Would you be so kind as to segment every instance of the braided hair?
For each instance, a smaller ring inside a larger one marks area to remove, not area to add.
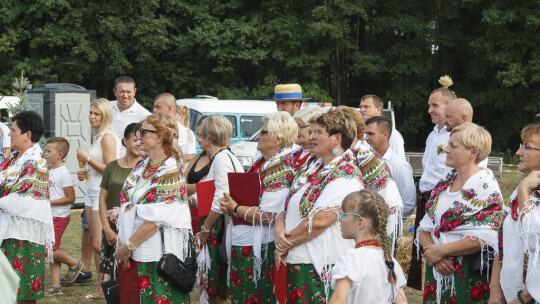
[[[388,281],[393,284],[396,280],[396,275],[394,269],[394,264],[391,252],[391,249],[386,230],[389,212],[389,209],[383,198],[378,194],[372,191],[364,190],[352,192],[345,197],[342,204],[342,209],[346,212],[353,212],[362,215],[363,218],[370,218],[374,232],[378,238],[383,251],[385,263],[387,267],[390,271],[388,277]]]

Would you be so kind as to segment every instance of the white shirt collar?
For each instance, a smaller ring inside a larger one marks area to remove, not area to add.
[[[128,112],[133,111],[133,113],[136,109],[137,105],[139,105],[136,99],[134,99],[134,103],[127,109],[123,110],[125,111],[120,111],[119,107],[118,106],[118,100],[115,100],[112,104],[114,110],[121,112]]]
[[[446,131],[446,125],[442,126],[444,127],[439,130],[439,126],[440,125],[436,124],[435,123],[434,130],[437,134],[443,133],[441,132]]]
[[[390,146],[389,146],[385,153],[382,157],[385,161],[389,160],[391,157],[393,152]]]

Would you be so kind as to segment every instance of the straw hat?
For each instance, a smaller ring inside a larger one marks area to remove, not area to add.
[[[292,101],[299,100],[308,100],[312,98],[303,98],[302,93],[302,89],[300,85],[298,84],[280,84],[275,86],[275,89],[274,98],[269,100],[279,101],[292,100]]]

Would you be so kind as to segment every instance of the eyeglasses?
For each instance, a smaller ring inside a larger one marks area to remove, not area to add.
[[[145,132],[158,133],[157,130],[154,130],[141,128],[139,130],[140,135],[143,136],[144,136]]]
[[[533,150],[540,151],[540,149],[538,148],[532,147],[527,144],[521,143],[520,145],[520,149],[524,150],[525,151],[529,151]]]
[[[298,125],[299,129],[306,128],[310,126],[309,124],[307,125]]]
[[[338,221],[341,222],[342,222],[343,219],[345,215],[351,215],[356,216],[360,218],[364,218],[361,215],[353,213],[348,213],[338,212]]]

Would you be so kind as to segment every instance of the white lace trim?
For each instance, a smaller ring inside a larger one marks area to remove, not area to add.
[[[54,226],[31,218],[27,218],[18,216],[14,216],[0,210],[0,223],[2,223],[2,227],[6,234],[0,235],[1,239],[13,238],[21,240],[25,240],[39,244],[44,245],[47,252],[47,256],[50,261],[53,262]],[[48,238],[52,235],[53,239]]]

